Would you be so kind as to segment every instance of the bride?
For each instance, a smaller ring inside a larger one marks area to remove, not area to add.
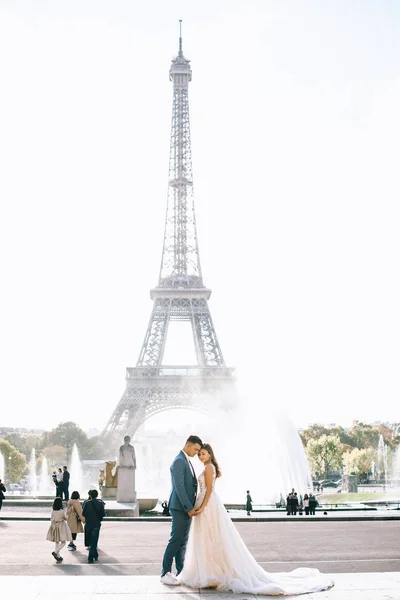
[[[214,587],[221,591],[230,590],[237,593],[248,593],[273,596],[302,594],[326,590],[334,585],[333,581],[323,576],[317,569],[307,568],[299,568],[287,573],[271,574],[263,570],[250,553],[236,529],[225,508],[215,491],[215,480],[222,475],[210,444],[204,444],[198,454],[200,461],[206,466],[198,480],[200,487],[195,506],[196,512],[191,525],[183,569],[178,578],[180,582],[194,588]]]

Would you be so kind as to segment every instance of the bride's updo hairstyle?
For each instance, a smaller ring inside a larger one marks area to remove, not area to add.
[[[215,457],[213,450],[210,444],[206,443],[204,444],[203,444],[201,449],[205,450],[210,454],[211,458],[211,462],[214,466],[216,470],[216,476],[218,479],[222,475],[218,462]]]

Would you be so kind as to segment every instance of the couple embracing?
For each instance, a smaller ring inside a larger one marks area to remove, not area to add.
[[[300,568],[288,573],[271,574],[263,570],[251,554],[238,533],[225,508],[215,491],[215,482],[222,474],[210,444],[204,444],[198,436],[190,435],[184,447],[171,464],[172,492],[168,503],[172,519],[171,537],[165,550],[162,567],[161,582],[167,585],[180,585],[181,583],[193,588],[215,588],[219,590],[273,596],[302,594],[326,590],[334,585],[333,581],[325,577],[316,569]],[[193,467],[190,461],[196,454],[205,467],[197,480]],[[177,576],[172,574],[172,564],[175,559]]]

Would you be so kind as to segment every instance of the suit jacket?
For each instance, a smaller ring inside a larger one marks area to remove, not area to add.
[[[64,471],[63,474],[63,480],[65,488],[67,488],[69,487],[70,473],[68,471]]]
[[[4,500],[5,498],[4,493],[2,492],[6,492],[6,489],[4,485],[2,484],[0,484],[0,500]]]
[[[181,451],[174,460],[170,468],[172,485],[172,489],[168,504],[169,509],[180,510],[187,513],[194,508],[197,492],[197,479],[195,475],[193,475],[191,468],[183,451]]]

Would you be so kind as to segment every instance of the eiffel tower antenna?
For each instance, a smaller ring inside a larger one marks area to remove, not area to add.
[[[178,55],[179,57],[183,57],[182,46],[182,20],[179,20],[180,37],[179,38],[179,51]]]
[[[152,415],[174,408],[183,408],[211,412],[219,407],[230,408],[236,403],[237,395],[233,369],[226,366],[211,316],[208,304],[211,292],[203,283],[198,244],[194,202],[188,91],[192,75],[190,61],[184,57],[182,47],[182,21],[180,20],[179,54],[172,60],[169,75],[173,88],[172,119],[169,158],[168,193],[162,256],[158,284],[150,292],[153,308],[135,369],[127,367],[126,380],[126,389],[104,430],[104,434],[127,433],[133,435],[141,424]],[[170,321],[186,321],[192,329],[197,365],[168,366],[163,364],[163,359]]]

